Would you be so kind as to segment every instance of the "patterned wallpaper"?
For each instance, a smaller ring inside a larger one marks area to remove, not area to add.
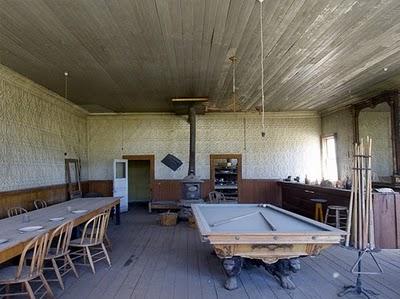
[[[80,158],[82,163],[82,180],[91,179],[97,180],[112,179],[112,162],[114,158],[120,158],[125,154],[154,154],[156,158],[155,173],[156,179],[180,179],[187,175],[189,143],[189,125],[185,117],[168,114],[140,114],[88,116],[86,112],[63,98],[5,67],[0,65],[0,191],[14,190],[47,185],[65,183],[64,158]],[[260,136],[260,117],[257,113],[213,114],[198,116],[197,129],[197,174],[204,179],[209,179],[209,154],[240,153],[243,159],[243,178],[251,179],[266,178],[279,178],[300,175],[303,180],[306,173],[311,179],[320,178],[320,134],[337,133],[338,149],[339,177],[343,178],[350,173],[352,150],[352,120],[351,111],[347,109],[322,117],[313,112],[279,112],[266,114],[267,134],[266,139]],[[370,134],[374,139],[374,152],[380,154],[375,159],[374,168],[380,176],[392,172],[390,138],[390,118],[388,114],[372,112],[361,115],[360,130],[361,136],[373,128]],[[175,173],[159,161],[168,153],[175,155],[185,163]]]
[[[348,175],[351,179],[351,170],[353,150],[353,134],[352,113],[350,109],[343,109],[345,110],[338,111],[329,115],[322,117],[322,135],[337,134],[337,153],[338,167],[339,179],[345,179]]]
[[[86,114],[81,110],[64,99],[7,68],[0,65],[0,169],[0,191],[14,190],[40,186],[65,183],[65,173],[64,158],[78,158],[82,159],[82,178],[87,179],[87,157]],[[68,155],[64,156],[65,151]]]
[[[241,153],[243,160],[243,178],[281,178],[290,175],[300,175],[303,179],[305,174],[311,177],[320,177],[320,116],[316,113],[292,112],[290,113],[267,113],[267,137],[263,139],[260,133],[260,116],[254,113],[240,114],[210,114],[199,116],[197,121],[196,166],[197,174],[204,179],[209,178],[209,154]],[[181,179],[187,174],[188,164],[189,138],[189,125],[186,121],[186,117],[166,114],[132,114],[116,116],[88,116],[88,139],[89,179],[112,179],[112,162],[114,158],[120,158],[124,155],[147,154],[154,154],[156,159],[155,172],[156,179]],[[175,173],[160,162],[164,156],[169,153],[175,155],[185,163]]]

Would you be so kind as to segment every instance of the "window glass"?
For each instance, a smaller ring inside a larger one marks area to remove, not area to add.
[[[323,178],[332,181],[334,181],[338,180],[337,158],[336,155],[336,139],[334,135],[330,136],[324,137],[322,139],[322,147],[323,169]]]
[[[126,178],[125,167],[126,169],[125,165],[125,162],[116,162],[116,179]]]

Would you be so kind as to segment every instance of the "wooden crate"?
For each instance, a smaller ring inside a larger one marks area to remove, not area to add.
[[[195,219],[193,215],[191,215],[190,217],[189,215],[188,222],[189,226],[192,228],[196,228],[196,223]]]
[[[177,218],[178,214],[173,212],[168,212],[170,211],[163,213],[160,214],[160,224],[164,226],[173,226],[177,224]]]

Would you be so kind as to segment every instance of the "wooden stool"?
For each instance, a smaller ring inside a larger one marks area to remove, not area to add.
[[[315,220],[320,222],[324,222],[324,218],[322,204],[327,203],[327,200],[323,199],[310,199],[311,201],[315,203],[315,211],[314,216]]]
[[[332,225],[330,226],[335,226],[336,228],[346,230],[348,214],[348,208],[344,206],[329,205],[327,208],[325,220],[325,224]],[[328,222],[329,217],[330,218],[334,218],[334,222]]]

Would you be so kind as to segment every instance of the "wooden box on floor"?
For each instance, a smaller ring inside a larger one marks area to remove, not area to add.
[[[196,227],[196,222],[194,216],[189,216],[188,221],[189,226],[192,228],[196,228],[197,226]]]
[[[163,213],[160,214],[160,224],[164,226],[173,226],[177,224],[177,213],[169,212],[170,211]]]

